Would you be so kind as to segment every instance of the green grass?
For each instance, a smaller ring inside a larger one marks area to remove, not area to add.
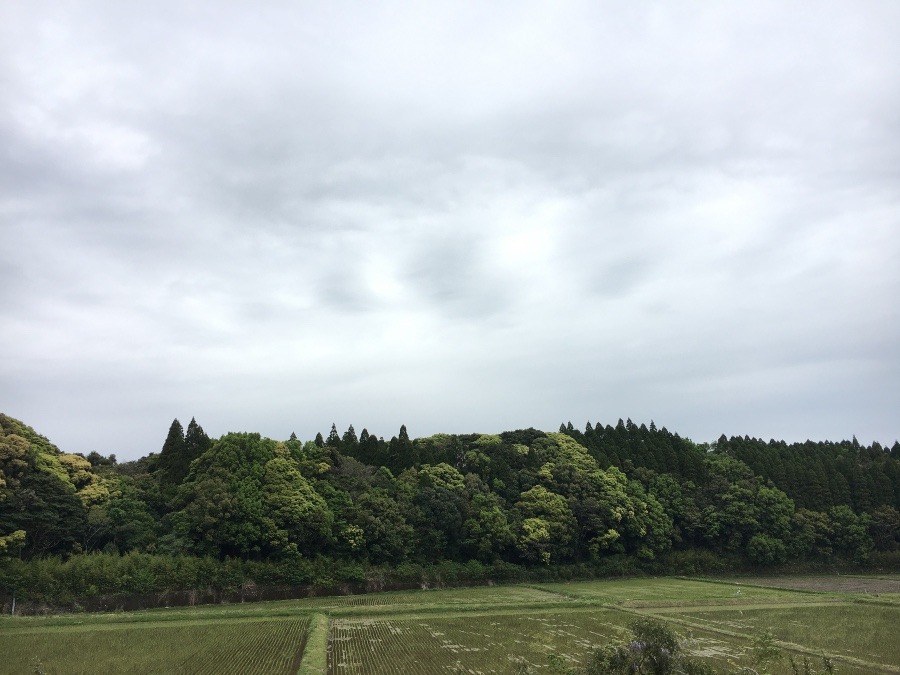
[[[419,673],[427,675],[451,672],[511,672],[518,662],[546,666],[552,653],[571,665],[576,665],[595,647],[623,633],[628,617],[603,609],[593,611],[523,612],[494,615],[454,617],[428,616],[415,618],[341,619],[333,621],[328,672],[344,675],[379,675],[389,673]]]
[[[624,638],[629,623],[643,615],[669,621],[691,653],[734,667],[748,664],[753,635],[770,628],[783,649],[800,656],[826,653],[836,658],[840,675],[873,672],[900,673],[900,606],[870,594],[860,594],[842,578],[814,580],[799,577],[747,582],[661,578],[393,592],[367,595],[169,609],[110,614],[75,614],[51,617],[0,617],[0,673],[301,673],[305,675],[379,675],[385,673],[508,673],[527,663],[540,672],[552,672],[551,664],[578,667],[595,647]],[[875,577],[857,577],[869,589]],[[790,672],[783,661],[780,672]]]
[[[327,667],[327,650],[329,635],[329,618],[323,614],[314,614],[311,620],[305,652],[299,666],[298,675],[325,675]]]
[[[784,606],[756,608],[679,611],[675,615],[697,625],[750,636],[770,627],[775,638],[784,643],[800,646],[808,650],[846,658],[849,663],[858,662],[900,665],[900,637],[896,631],[900,621],[900,608],[871,604],[849,603],[840,605]]]
[[[4,629],[0,636],[0,671],[12,673],[210,673],[231,672],[254,673],[294,673],[305,643],[308,620],[284,618],[221,621],[106,624],[93,625],[87,616],[81,626],[35,626],[28,628]]]
[[[531,611],[456,617],[422,616],[416,618],[340,619],[333,622],[329,668],[332,675],[386,675],[390,673],[420,673],[424,675],[438,675],[442,673],[510,673],[521,663],[543,673],[555,663],[572,669],[584,665],[593,650],[609,642],[624,639],[633,616],[613,609],[582,607],[562,610]],[[747,664],[746,647],[749,641],[725,639],[711,631],[677,629],[691,650],[699,652],[720,666],[731,664]]]
[[[535,587],[551,592],[562,594],[577,599],[626,607],[680,606],[686,603],[692,605],[743,605],[756,603],[787,602],[820,602],[827,598],[823,595],[814,595],[776,588],[764,588],[727,581],[692,580],[675,578],[652,578],[646,579],[612,580],[550,584],[542,584]]]

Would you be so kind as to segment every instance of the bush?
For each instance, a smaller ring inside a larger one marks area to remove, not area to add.
[[[654,619],[642,618],[631,624],[631,638],[625,645],[610,645],[595,651],[591,657],[585,671],[589,675],[630,675],[639,674],[662,675],[678,674],[691,675],[712,675],[715,671],[707,665],[684,657],[676,634],[663,623]]]

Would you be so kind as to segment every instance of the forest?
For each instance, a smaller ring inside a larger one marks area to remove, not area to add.
[[[530,429],[491,434],[438,435],[412,439],[404,426],[389,440],[350,427],[308,440],[274,440],[255,433],[230,433],[210,439],[194,418],[186,427],[174,419],[158,453],[120,464],[113,455],[65,453],[24,423],[0,413],[0,597],[62,604],[99,595],[265,584],[310,584],[367,583],[374,577],[411,581],[430,574],[435,581],[557,577],[632,572],[671,573],[764,568],[833,569],[848,565],[900,570],[900,442],[889,448],[850,441],[793,443],[723,435],[715,443],[699,444],[659,427],[619,420],[615,425],[587,424],[582,431],[568,422],[552,433]]]

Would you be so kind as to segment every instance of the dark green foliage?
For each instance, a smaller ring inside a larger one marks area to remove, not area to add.
[[[212,442],[193,418],[185,431],[174,419],[160,454],[120,464],[95,452],[84,457],[64,454],[25,425],[0,414],[0,555],[20,554],[29,558],[82,551],[153,552],[275,562],[303,576],[304,563],[322,557],[351,564],[440,564],[444,561],[524,565],[551,575],[571,564],[594,573],[683,570],[687,574],[754,565],[863,563],[873,555],[884,561],[900,549],[900,513],[896,504],[900,453],[852,442],[796,445],[723,436],[712,445],[697,445],[662,428],[620,420],[614,427],[588,423],[582,432],[569,423],[553,434],[531,429],[492,434],[437,435],[411,440],[404,425],[389,443],[363,429],[358,439],[352,424],[342,436],[333,424],[327,439],[276,441],[253,434],[228,434]]]
[[[63,456],[57,448],[29,427],[0,413],[0,541],[4,542],[3,551],[7,546],[6,537],[14,537],[16,551],[27,557],[56,553],[69,553],[74,550],[85,530],[86,513],[82,503],[76,494],[76,487],[62,460]],[[25,544],[16,533],[25,531]],[[84,464],[88,463],[75,457]]]
[[[25,530],[27,537],[27,543],[22,552],[28,556],[71,552],[85,529],[85,512],[73,488],[52,474],[36,469],[20,474],[17,489],[0,506],[0,520],[3,524],[3,529],[8,531]]]
[[[414,537],[413,528],[408,524],[399,504],[385,489],[374,487],[361,494],[356,501],[348,515],[349,522],[358,527],[361,533],[361,544],[353,551],[373,563],[400,563],[411,554]]]
[[[341,438],[338,432],[335,424],[333,423],[327,439],[325,441],[325,445],[330,448],[340,449],[341,445]]]
[[[883,505],[870,514],[869,531],[875,550],[880,551],[895,551],[900,549],[900,512],[892,506]]]
[[[209,449],[212,444],[211,440],[193,417],[185,432],[184,441],[184,456],[187,463],[188,470],[191,462]],[[188,474],[186,469],[183,476]]]
[[[735,437],[726,440],[723,435],[717,444],[717,451],[742,460],[757,474],[787,493],[800,507],[825,513],[834,506],[847,505],[857,513],[870,512],[883,504],[900,509],[900,464],[896,453],[886,452],[878,442],[869,447],[863,447],[855,441],[786,444],[782,441],[771,440],[767,443],[760,439]]]
[[[341,438],[341,447],[343,453],[352,457],[356,457],[358,450],[359,442],[352,424],[351,424],[348,429]]]
[[[171,425],[159,455],[156,459],[155,467],[162,475],[164,482],[175,485],[179,484],[187,474],[189,463],[185,461],[185,444],[184,431],[180,422],[176,417]]]

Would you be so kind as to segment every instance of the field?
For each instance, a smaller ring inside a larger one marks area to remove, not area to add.
[[[833,658],[839,673],[900,673],[900,579],[888,577],[786,577],[733,580],[639,579],[398,592],[265,603],[209,606],[113,614],[0,618],[0,673],[327,673],[335,675],[511,673],[529,668],[536,673],[564,672],[566,667],[577,667],[595,647],[625,638],[629,623],[639,616],[652,616],[668,622],[692,653],[729,668],[749,664],[750,643],[763,630],[770,628],[784,653],[817,661],[823,653]],[[781,672],[791,672],[785,660]]]

